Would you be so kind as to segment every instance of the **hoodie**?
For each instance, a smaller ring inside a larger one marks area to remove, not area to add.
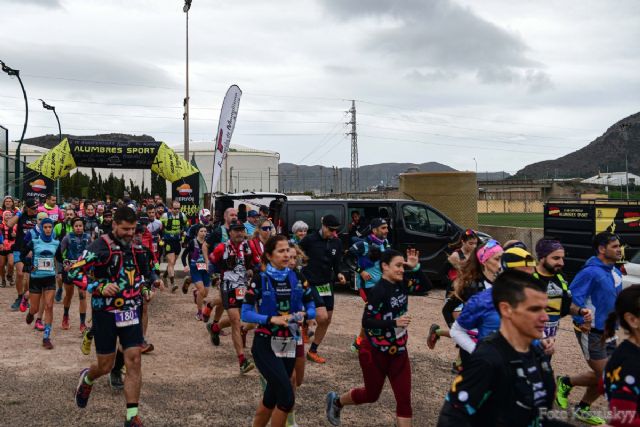
[[[622,273],[613,265],[604,264],[597,256],[592,256],[571,282],[570,289],[573,299],[573,303],[582,308],[583,307],[591,309],[594,316],[591,327],[603,332],[607,315],[615,309],[615,303],[617,296],[622,291]],[[583,322],[582,316],[574,316],[574,322],[580,326]]]

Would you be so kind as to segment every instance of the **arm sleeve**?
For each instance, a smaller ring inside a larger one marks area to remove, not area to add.
[[[337,240],[338,244],[336,244],[336,254],[333,258],[333,269],[334,279],[341,272],[340,269],[342,258],[343,253],[341,241]]]
[[[584,307],[588,296],[590,295],[591,289],[592,278],[590,274],[587,275],[588,269],[583,269],[575,277],[570,286],[573,303],[580,307]],[[581,325],[584,321],[582,316],[573,316],[574,323]]]
[[[307,287],[305,290],[303,297],[303,301],[306,313],[308,319],[315,319],[316,315],[316,310],[315,303],[311,288]]]
[[[455,310],[462,302],[456,296],[452,295],[446,301],[442,309],[442,313],[446,323],[450,329],[455,321],[453,314]]]
[[[195,249],[194,246],[193,240],[190,240],[187,246],[183,251],[181,257],[181,259],[183,266],[187,266],[187,258],[192,252]]]
[[[437,427],[454,427],[475,425],[473,416],[492,394],[492,387],[499,371],[490,360],[493,355],[481,354],[476,353],[470,357],[466,363],[463,371],[454,379],[451,387],[445,398],[445,402],[439,416]]]
[[[224,245],[223,243],[219,243],[215,248],[210,256],[212,262],[217,265],[221,262],[223,254],[224,254]]]
[[[32,240],[28,240],[21,250],[21,259],[25,259],[27,256],[27,254],[33,250],[33,242]]]
[[[396,326],[395,319],[383,319],[383,313],[382,313],[384,306],[384,289],[380,286],[376,286],[369,291],[368,303],[365,308],[363,315],[362,324],[363,328],[368,329],[388,329]]]
[[[432,288],[432,284],[428,277],[424,273],[421,269],[419,263],[413,270],[409,270],[405,271],[404,276],[404,281],[407,287],[408,294],[419,294],[428,291]]]
[[[473,340],[468,334],[468,330],[464,328],[456,321],[452,325],[450,332],[451,337],[455,342],[456,344],[469,353],[471,353],[475,350],[476,344]]]
[[[259,275],[251,282],[250,286],[245,295],[245,299],[241,309],[241,321],[249,323],[256,323],[262,325],[267,325],[269,316],[260,314],[256,310],[256,304],[260,298],[260,294],[261,284],[257,283],[256,280],[261,280],[261,276]]]

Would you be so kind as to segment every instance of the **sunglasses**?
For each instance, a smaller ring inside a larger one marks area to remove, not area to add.
[[[493,239],[489,240],[484,246],[486,249],[490,249],[494,247],[499,246],[499,242]]]
[[[264,226],[260,228],[262,229],[260,230],[265,231],[269,231],[274,227],[270,226]]]

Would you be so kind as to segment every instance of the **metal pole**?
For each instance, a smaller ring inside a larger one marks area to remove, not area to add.
[[[20,152],[28,122],[28,102],[26,92],[22,81],[20,77],[20,71],[9,67],[2,61],[0,60],[1,69],[10,76],[16,76],[20,84],[22,90],[25,103],[25,119],[21,136],[16,150],[14,167],[15,175],[14,174],[15,182],[15,195],[19,200],[21,197],[21,186],[18,178],[20,175]]]
[[[192,0],[185,0],[185,4],[183,10],[186,14],[186,96],[184,100],[184,159],[189,161],[189,26],[188,28],[189,20],[189,10],[191,6]]]

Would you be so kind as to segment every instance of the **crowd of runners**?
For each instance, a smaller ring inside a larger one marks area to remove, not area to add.
[[[316,231],[300,220],[294,223],[288,237],[278,234],[266,206],[240,213],[231,207],[220,213],[202,209],[196,218],[186,218],[178,202],[164,203],[163,199],[103,201],[73,198],[60,203],[52,193],[41,203],[32,199],[21,202],[6,195],[0,208],[0,287],[15,287],[16,297],[9,310],[23,313],[25,322],[42,332],[42,347],[54,351],[54,325],[64,329],[77,328],[82,334],[79,351],[88,356],[95,348],[96,361],[80,373],[74,399],[80,409],[89,406],[93,384],[105,375],[114,390],[122,390],[126,403],[125,426],[142,426],[138,408],[142,384],[141,355],[155,350],[146,338],[150,321],[148,308],[158,291],[192,295],[195,319],[206,329],[214,346],[221,345],[220,335],[230,335],[241,376],[257,368],[263,393],[253,417],[252,426],[295,426],[296,389],[303,385],[306,361],[327,366],[333,362],[320,347],[330,328],[334,309],[334,287],[354,277],[362,302],[362,323],[353,326],[355,338],[350,350],[357,355],[362,372],[362,386],[350,390],[328,391],[321,416],[336,427],[346,406],[376,403],[388,378],[396,400],[396,426],[412,426],[412,378],[408,346],[409,328],[432,349],[445,337],[455,345],[458,355],[452,359],[453,380],[435,424],[442,426],[563,426],[574,419],[591,425],[640,426],[640,284],[622,290],[622,276],[616,265],[623,255],[619,236],[606,232],[595,235],[592,256],[569,284],[562,273],[566,249],[553,237],[542,238],[531,251],[520,241],[482,241],[474,230],[465,230],[452,251],[442,312],[445,327],[412,324],[409,294],[423,294],[433,287],[414,248],[399,253],[386,241],[390,226],[385,218],[355,218],[349,228],[350,246],[346,249],[337,234],[346,228],[336,216],[325,215]],[[578,375],[555,375],[550,362],[556,353],[560,319],[572,315],[574,331],[589,370]],[[608,415],[592,410],[593,403],[604,393],[609,405]],[[569,395],[576,386],[585,391],[575,408],[569,408]],[[186,278],[180,287],[176,280],[176,263],[180,258]],[[69,312],[74,292],[80,302],[77,317]],[[63,304],[63,318],[53,319],[54,303]],[[621,343],[616,334],[627,335]]]

